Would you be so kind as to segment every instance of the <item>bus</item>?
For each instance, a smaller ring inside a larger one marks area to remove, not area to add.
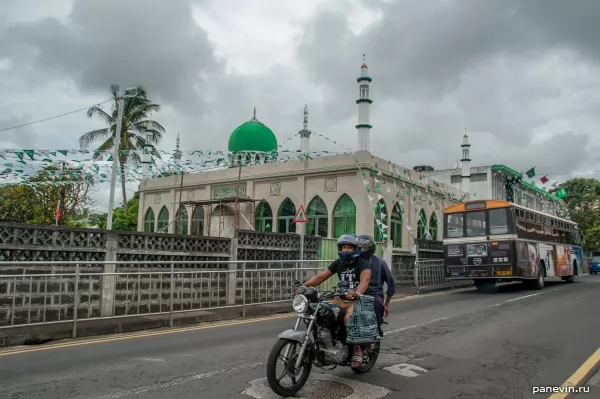
[[[474,200],[453,205],[444,209],[443,232],[444,260],[447,278],[453,280],[473,280],[478,290],[486,292],[495,292],[496,282],[522,281],[524,285],[541,291],[548,279],[562,279],[569,283],[574,281],[576,276],[582,274],[582,249],[583,237],[575,222],[503,200]]]

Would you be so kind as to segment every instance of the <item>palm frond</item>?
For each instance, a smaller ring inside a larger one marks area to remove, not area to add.
[[[112,125],[110,124],[115,123],[115,119],[98,106],[93,106],[87,110],[87,116],[91,118],[96,117],[103,120],[107,125]]]
[[[79,140],[81,149],[87,149],[91,144],[100,139],[104,139],[106,137],[110,135],[110,131],[107,127],[103,129],[99,129],[88,132],[82,135]]]

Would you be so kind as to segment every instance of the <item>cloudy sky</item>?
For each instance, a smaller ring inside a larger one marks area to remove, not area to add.
[[[173,151],[177,132],[181,135],[184,151],[226,149],[229,135],[236,126],[251,118],[256,105],[258,118],[272,128],[281,143],[301,129],[303,105],[308,104],[311,130],[354,150],[357,144],[357,77],[364,52],[372,75],[372,150],[376,155],[405,165],[428,164],[440,169],[452,167],[460,155],[460,142],[464,128],[470,131],[474,165],[502,163],[523,171],[535,166],[538,174],[548,174],[552,183],[578,175],[600,178],[600,44],[600,0],[563,1],[559,0],[312,0],[294,1],[254,0],[0,0],[0,130],[82,108],[109,99],[109,85],[144,85],[151,99],[163,107],[154,117],[168,129],[160,149]],[[80,112],[45,122],[0,132],[0,149],[25,148],[51,149],[78,148],[78,136],[104,125]],[[312,138],[312,149],[346,150],[318,136]],[[300,138],[292,138],[283,148],[296,150]],[[105,189],[98,193],[99,205],[107,204]]]

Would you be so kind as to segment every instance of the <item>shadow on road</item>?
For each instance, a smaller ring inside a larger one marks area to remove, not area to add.
[[[510,282],[506,283],[501,283],[497,284],[495,292],[490,293],[478,291],[475,287],[471,290],[456,292],[455,295],[492,295],[513,294],[517,292],[523,292],[524,294],[531,293],[539,292],[539,291],[527,288],[522,282]],[[567,283],[563,281],[545,281],[545,288],[550,288],[565,284]]]

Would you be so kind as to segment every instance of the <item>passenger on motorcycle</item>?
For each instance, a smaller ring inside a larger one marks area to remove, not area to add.
[[[383,317],[387,317],[389,304],[392,296],[395,294],[395,281],[391,271],[385,260],[375,255],[375,243],[373,237],[366,235],[358,235],[359,245],[362,251],[361,257],[369,261],[371,268],[371,274],[369,292],[375,299],[375,311],[378,319],[380,334],[383,337],[383,332],[380,327],[383,323]],[[387,283],[387,294],[384,302],[384,283]]]
[[[347,281],[349,284],[349,290],[347,295],[351,300],[356,296],[363,294],[369,294],[369,283],[371,275],[370,265],[368,261],[360,257],[361,253],[357,236],[353,234],[344,234],[337,240],[338,252],[339,258],[330,264],[328,268],[319,274],[313,277],[303,284],[306,287],[314,287],[318,286],[336,273],[340,281]],[[354,308],[354,301],[337,298],[330,301],[339,307],[341,312],[345,312],[344,322],[347,327]],[[354,345],[353,349],[352,368],[357,368],[361,366],[362,362],[362,350],[360,345]]]

